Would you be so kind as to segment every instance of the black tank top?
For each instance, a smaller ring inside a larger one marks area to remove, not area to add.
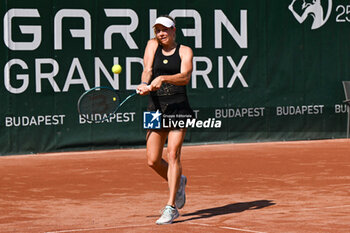
[[[152,76],[151,81],[157,77],[161,75],[171,75],[175,74],[180,73],[181,69],[181,59],[179,53],[180,43],[176,48],[175,52],[171,55],[167,56],[162,53],[162,46],[159,44],[155,53],[152,69]],[[167,83],[163,83],[160,89],[151,93],[152,96],[166,96],[178,94],[186,94],[186,86],[180,86]]]

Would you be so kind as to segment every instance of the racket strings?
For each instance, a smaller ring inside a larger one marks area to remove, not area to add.
[[[96,89],[91,91],[87,93],[80,99],[79,110],[80,114],[94,114],[109,115],[115,112],[118,107],[120,103],[120,99],[116,91],[109,89],[102,88],[100,89]]]

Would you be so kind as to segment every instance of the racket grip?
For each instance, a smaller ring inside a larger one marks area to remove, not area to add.
[[[136,88],[136,93],[139,94],[141,92],[137,89]],[[150,91],[150,85],[147,85],[148,90]]]

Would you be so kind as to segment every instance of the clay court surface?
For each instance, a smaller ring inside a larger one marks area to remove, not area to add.
[[[10,156],[0,157],[0,232],[128,232],[142,233],[157,232],[201,233],[206,232],[219,233],[228,232],[350,232],[350,139],[267,143],[184,146],[182,153],[183,172],[188,178],[186,206],[180,212],[181,216],[172,225],[162,226],[154,225],[167,200],[167,184],[162,180],[147,166],[144,149],[118,150],[31,155],[27,156]]]

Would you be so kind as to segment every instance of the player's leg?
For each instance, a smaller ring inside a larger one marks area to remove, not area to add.
[[[174,206],[175,204],[176,193],[178,189],[182,172],[182,168],[180,160],[181,154],[181,149],[184,138],[185,137],[186,129],[181,129],[177,130],[171,130],[168,135],[168,144],[167,148],[168,162],[168,183],[170,192],[169,195],[168,205]]]
[[[168,180],[167,176],[168,164],[163,158],[162,160],[162,154],[165,142],[168,135],[168,131],[158,130],[149,130],[146,137],[147,143],[147,147],[146,152],[148,165],[154,170],[162,177],[166,180]]]
[[[168,179],[168,183],[170,191],[169,199],[167,205],[163,210],[162,215],[156,222],[158,224],[170,224],[180,215],[175,205],[175,200],[177,189],[179,182],[181,174],[181,169],[182,171],[180,160],[180,155],[182,143],[185,135],[185,129],[179,130],[170,130],[168,137],[168,145],[167,149],[168,159],[168,173],[167,171]]]

